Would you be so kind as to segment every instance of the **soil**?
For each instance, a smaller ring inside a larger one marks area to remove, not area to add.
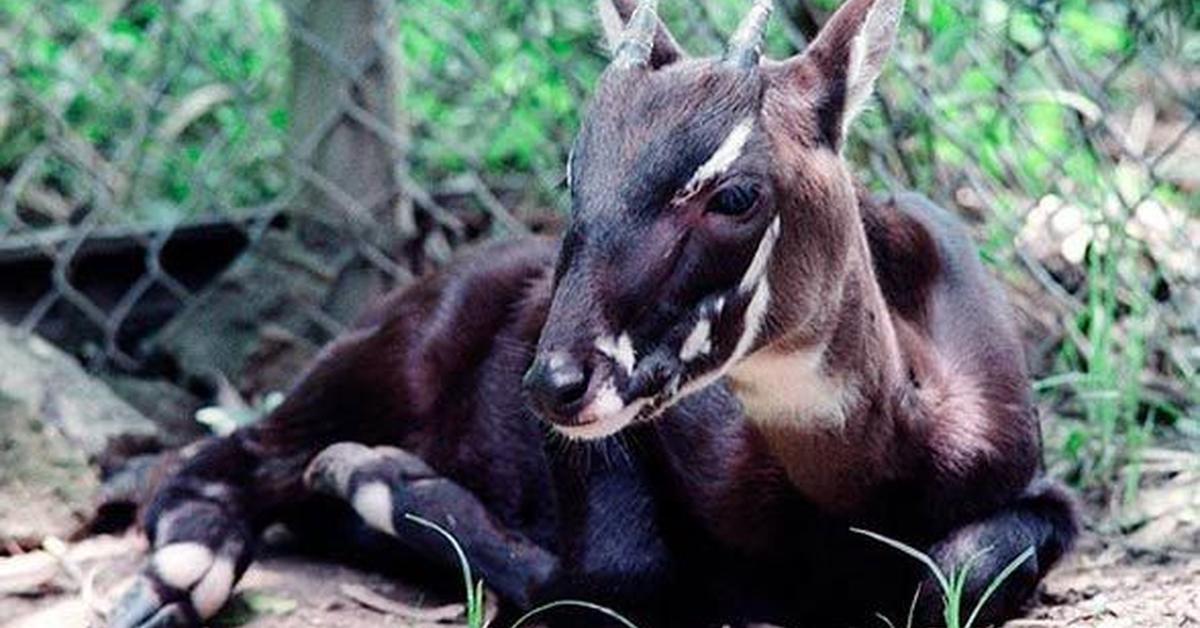
[[[1074,551],[1048,575],[1025,618],[1008,623],[1006,628],[1092,627],[1101,628],[1139,628],[1200,627],[1200,455],[1184,450],[1151,449],[1143,451],[1140,490],[1119,509],[1101,510],[1095,498],[1085,518],[1087,530]],[[461,623],[461,610],[447,607],[461,600],[439,597],[416,583],[290,553],[287,535],[268,535],[269,545],[243,579],[233,600],[211,625],[255,628],[415,626],[456,626],[455,621],[432,622],[429,615],[451,617]],[[0,628],[81,628],[95,623],[144,562],[146,543],[140,534],[131,532],[121,536],[96,536],[68,543],[49,537],[37,545],[0,545]],[[0,502],[14,507],[0,509],[0,525],[29,522],[29,494],[19,484],[0,482]]]
[[[1146,628],[1200,626],[1200,555],[1175,552],[1147,552],[1089,534],[1079,549],[1048,577],[1026,618],[1008,623],[1007,628],[1095,627],[1100,628]],[[442,608],[451,601],[433,599],[414,585],[352,568],[286,555],[272,555],[256,562],[244,579],[235,598],[213,625],[261,628],[329,627],[430,626],[434,625],[406,618],[419,609]],[[143,560],[144,541],[132,534],[122,537],[95,537],[69,547],[61,560],[51,559],[41,582],[28,584],[22,593],[4,595],[0,587],[0,623],[3,628],[68,628],[85,626],[96,616],[91,608],[102,609],[111,603],[111,596],[125,585]],[[16,558],[0,559],[0,586],[15,570],[4,565]]]

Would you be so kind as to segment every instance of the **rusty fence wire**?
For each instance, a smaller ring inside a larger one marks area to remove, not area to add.
[[[347,324],[367,297],[444,261],[457,247],[479,238],[557,229],[567,209],[562,166],[584,102],[606,60],[588,2],[341,0],[63,0],[55,3],[0,0],[0,317],[61,344],[97,369],[185,378],[225,378],[250,393],[276,387],[314,348]],[[976,229],[985,257],[1010,284],[1023,316],[1040,391],[1051,407],[1104,426],[1102,440],[1153,417],[1196,418],[1200,249],[1200,19],[1191,1],[910,0],[897,51],[847,153],[876,189],[915,188],[967,218]],[[716,54],[748,3],[741,0],[662,2],[665,19],[695,54]],[[803,50],[837,1],[780,0],[768,47],[775,57]]]

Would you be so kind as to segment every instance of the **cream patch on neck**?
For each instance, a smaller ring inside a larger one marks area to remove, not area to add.
[[[858,390],[843,378],[827,374],[824,369],[824,345],[815,348],[785,353],[777,353],[767,349],[757,352],[734,366],[729,375],[735,391],[751,420],[762,422],[781,423],[790,422],[807,425],[817,425],[839,429],[845,426],[848,411],[858,399]]]

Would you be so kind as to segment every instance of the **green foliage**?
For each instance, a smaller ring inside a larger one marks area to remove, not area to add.
[[[1162,119],[1195,117],[1195,93],[1167,91],[1159,66],[1193,67],[1200,62],[1200,18],[1190,2],[982,0],[909,0],[895,56],[880,82],[881,105],[865,111],[848,152],[853,163],[872,166],[868,177],[878,189],[893,181],[978,215],[983,257],[1008,279],[1022,279],[1021,238],[1034,207],[1052,197],[1079,208],[1093,235],[1064,319],[1068,334],[1048,364],[1037,365],[1041,398],[1075,419],[1057,444],[1068,473],[1088,485],[1104,485],[1163,424],[1200,432],[1194,408],[1147,398],[1139,376],[1169,344],[1146,285],[1173,280],[1148,244],[1129,235],[1123,225],[1146,202],[1200,217],[1200,196],[1122,153],[1117,137],[1137,108],[1149,101]],[[227,214],[287,201],[296,183],[288,141],[289,11],[296,8],[279,0],[61,0],[56,2],[0,1],[0,173],[3,182],[21,179],[45,201],[20,213],[0,212],[0,234],[20,221],[35,228],[77,220],[86,208],[94,222],[167,224],[209,213]],[[607,60],[588,2],[431,0],[394,3],[397,35],[393,50],[403,77],[397,105],[410,129],[408,162],[414,179],[430,187],[473,172],[524,207],[566,207],[562,169],[587,96]],[[708,0],[704,2],[663,2],[664,16],[687,49],[715,55],[745,8],[746,0]],[[803,36],[777,18],[768,35],[768,50],[777,57],[803,47]],[[1154,367],[1200,397],[1195,369],[1175,363]],[[827,12],[840,0],[815,0],[810,4]],[[799,4],[779,2],[781,16]]]
[[[281,11],[273,3],[230,0],[163,3],[76,0],[48,3],[0,0],[0,40],[3,44],[2,68],[10,76],[0,87],[0,176],[9,179],[26,166],[34,185],[66,200],[68,210],[83,207],[106,210],[101,220],[113,222],[173,222],[184,216],[264,204],[279,194],[286,184],[286,170],[279,160],[284,154],[285,124],[281,96],[286,75],[285,25]]]
[[[851,147],[858,163],[867,163],[889,133],[892,163],[902,163],[903,183],[951,207],[959,205],[963,191],[982,197],[975,201],[985,223],[981,225],[983,257],[1009,278],[1026,263],[1020,258],[1035,207],[1052,199],[1079,212],[1088,236],[1080,286],[1065,299],[1067,332],[1056,357],[1042,366],[1041,398],[1075,421],[1059,421],[1065,432],[1059,453],[1065,472],[1087,488],[1109,486],[1123,467],[1137,468],[1138,453],[1160,425],[1195,424],[1194,408],[1150,400],[1141,387],[1149,356],[1162,353],[1173,340],[1148,289],[1158,281],[1185,286],[1189,275],[1164,271],[1165,251],[1157,250],[1125,227],[1139,210],[1161,208],[1175,216],[1199,215],[1196,197],[1186,198],[1143,158],[1118,147],[1133,108],[1151,103],[1162,118],[1188,117],[1188,93],[1172,93],[1151,65],[1159,54],[1184,65],[1199,60],[1200,34],[1183,26],[1196,12],[1166,2],[1160,8],[1132,2],[1065,0],[1056,3],[985,1],[909,0],[909,24],[900,34],[899,52],[879,88],[891,115],[867,114],[861,139],[873,140]],[[1195,372],[1168,364],[1165,375],[1197,391]]]
[[[971,558],[964,564],[947,573],[928,555],[900,541],[867,530],[852,528],[852,532],[862,535],[889,546],[909,556],[924,565],[934,578],[941,590],[943,605],[943,618],[947,628],[972,628],[986,604],[1003,583],[1024,563],[1034,556],[1034,547],[1029,547],[1007,564],[989,583],[976,602],[964,624],[962,617],[965,587],[972,568],[984,554],[982,553]],[[912,611],[910,610],[907,626],[912,627]]]

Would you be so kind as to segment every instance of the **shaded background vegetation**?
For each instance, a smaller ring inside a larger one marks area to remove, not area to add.
[[[562,167],[585,100],[606,59],[588,3],[553,0],[424,1],[144,0],[0,1],[0,314],[14,325],[43,334],[109,376],[162,380],[206,399],[227,388],[253,399],[282,388],[297,365],[351,317],[360,298],[442,262],[458,247],[475,239],[558,228],[567,209]],[[1009,285],[1026,333],[1054,471],[1115,505],[1132,496],[1146,473],[1179,474],[1178,463],[1164,465],[1160,450],[1195,452],[1200,432],[1200,193],[1200,15],[1191,1],[910,0],[897,51],[847,153],[874,189],[914,188],[955,210],[973,225],[986,261]],[[714,55],[748,4],[742,0],[663,2],[664,17],[692,52]],[[797,52],[837,1],[780,0],[768,51],[777,58]],[[376,146],[390,157],[378,184],[343,180],[337,141]],[[371,28],[329,26],[321,11],[348,11],[365,7]],[[336,103],[327,114],[312,111],[313,98],[332,92]],[[200,319],[207,334],[181,332]]]

